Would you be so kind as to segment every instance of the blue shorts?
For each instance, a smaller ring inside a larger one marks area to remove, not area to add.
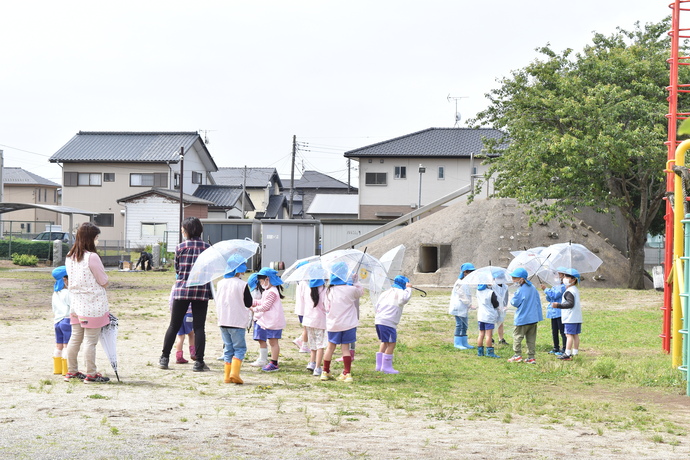
[[[375,326],[378,338],[381,342],[390,343],[397,343],[397,331],[395,328],[388,326],[377,324]]]
[[[55,333],[56,338],[55,343],[67,344],[71,336],[72,329],[70,322],[70,317],[61,320],[54,325]]]
[[[577,335],[581,333],[582,325],[582,323],[566,323],[564,324],[565,334],[573,335]]]
[[[303,315],[298,315],[298,317],[300,325],[303,323]]]
[[[262,327],[257,323],[255,321],[254,326],[254,332],[253,339],[258,340],[265,341],[269,339],[282,339],[282,329],[276,330],[266,329]]]
[[[495,329],[495,324],[493,323],[489,323],[478,321],[478,327],[480,331],[491,330]]]
[[[185,335],[186,335],[193,331],[193,318],[192,313],[186,313],[184,317],[183,322],[177,334],[178,336]]]
[[[356,327],[345,331],[332,332],[328,331],[328,342],[336,344],[348,344],[356,342]]]

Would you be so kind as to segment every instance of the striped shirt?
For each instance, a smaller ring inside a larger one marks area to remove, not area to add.
[[[177,276],[173,290],[173,298],[176,300],[180,299],[191,300],[208,300],[210,297],[210,288],[209,284],[198,286],[186,286],[186,282],[193,265],[200,253],[210,246],[209,244],[200,239],[188,239],[177,245],[175,256],[175,268]]]

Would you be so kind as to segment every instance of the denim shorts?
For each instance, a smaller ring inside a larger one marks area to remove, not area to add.
[[[328,331],[328,342],[336,344],[348,344],[356,342],[356,327],[345,331],[332,332]]]
[[[480,331],[491,330],[495,329],[495,324],[493,323],[489,323],[478,321],[478,327]]]
[[[582,325],[582,323],[566,323],[564,324],[565,334],[573,335],[577,335],[581,333]]]

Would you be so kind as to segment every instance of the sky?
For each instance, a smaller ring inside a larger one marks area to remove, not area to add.
[[[456,104],[461,117],[459,127],[489,104],[484,95],[500,85],[496,82],[539,57],[535,49],[548,44],[558,53],[569,47],[577,51],[590,43],[594,32],[613,34],[617,27],[632,29],[635,23],[658,22],[670,13],[669,0],[415,0],[195,0],[122,0],[117,2],[35,0],[0,3],[0,144],[6,167],[20,167],[61,184],[61,168],[47,160],[79,131],[200,131],[218,167],[275,167],[289,187],[293,137],[297,140],[295,179],[305,170],[316,170],[347,183],[348,171],[343,152],[433,127],[453,127],[456,123]],[[357,162],[351,162],[351,182],[356,186]]]

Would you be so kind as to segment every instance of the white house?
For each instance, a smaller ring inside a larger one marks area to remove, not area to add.
[[[505,137],[504,133],[496,129],[446,128],[431,128],[346,152],[343,156],[359,161],[359,219],[390,219],[402,216],[421,205],[427,204],[470,184],[472,177],[482,174],[487,168],[476,156],[483,153],[483,138],[501,139]],[[462,197],[452,203],[467,198]]]

